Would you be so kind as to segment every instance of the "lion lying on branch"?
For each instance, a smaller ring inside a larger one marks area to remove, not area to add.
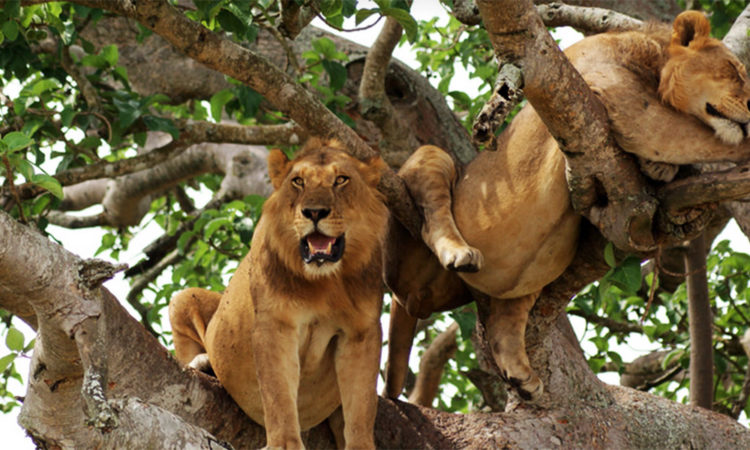
[[[377,404],[376,385],[380,360],[381,338],[380,317],[382,302],[382,247],[389,212],[376,188],[385,165],[378,157],[366,164],[349,156],[339,145],[311,139],[292,162],[278,149],[269,153],[269,173],[275,191],[267,200],[254,234],[250,252],[242,261],[223,294],[193,287],[176,294],[169,306],[176,357],[181,364],[203,369],[209,365],[231,396],[252,419],[265,427],[268,448],[303,448],[300,432],[323,422],[342,406],[344,424],[343,443],[337,426],[332,426],[339,445],[349,448],[374,448],[373,431]]]
[[[386,281],[395,294],[392,310],[385,395],[394,398],[401,394],[416,321],[436,311],[450,309],[470,301],[472,290],[491,297],[485,323],[489,347],[502,376],[527,400],[537,400],[543,392],[543,383],[530,367],[525,348],[525,332],[528,315],[542,289],[562,274],[571,262],[576,251],[581,218],[570,205],[564,154],[530,104],[525,106],[499,138],[496,151],[480,153],[476,159],[460,170],[443,150],[433,146],[420,147],[404,165],[399,173],[425,217],[421,235],[429,250],[394,223],[387,252]],[[564,52],[606,107],[615,139],[624,150],[638,156],[643,172],[654,180],[669,181],[676,175],[677,165],[715,161],[735,161],[748,157],[747,147],[735,145],[747,137],[750,118],[750,87],[744,65],[719,41],[709,37],[710,24],[699,12],[685,12],[676,19],[672,29],[654,24],[637,31],[604,34],[586,38]]]

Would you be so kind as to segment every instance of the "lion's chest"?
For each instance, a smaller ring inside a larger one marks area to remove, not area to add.
[[[318,317],[299,324],[297,329],[298,341],[298,350],[300,366],[300,373],[302,377],[314,374],[319,370],[326,367],[333,361],[333,357],[335,350],[335,344],[337,335],[341,332],[338,327],[329,322],[321,321]]]

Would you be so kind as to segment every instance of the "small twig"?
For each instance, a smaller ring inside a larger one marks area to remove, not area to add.
[[[295,73],[299,74],[302,73],[300,66],[295,53],[293,49],[289,45],[287,41],[282,34],[277,28],[269,26],[264,24],[262,27],[271,33],[281,46],[283,50],[286,55],[287,61],[294,67]],[[286,67],[283,68],[286,70]]]
[[[568,311],[568,314],[574,315],[582,318],[589,322],[603,326],[614,332],[627,333],[643,333],[643,328],[639,325],[627,322],[622,322],[592,314],[577,309]]]
[[[644,312],[639,321],[641,325],[642,325],[648,315],[651,306],[655,297],[656,287],[658,283],[660,270],[661,270],[660,257],[662,249],[662,246],[658,246],[656,256],[654,260],[654,268],[651,286],[649,290],[649,297],[647,302],[645,306]]]
[[[321,19],[326,25],[338,31],[345,32],[350,32],[361,31],[369,29],[376,25],[382,20],[384,16],[380,15],[376,21],[371,24],[366,26],[353,28],[349,29],[342,28],[335,25],[328,21],[320,11],[316,11],[317,13],[317,17]]]

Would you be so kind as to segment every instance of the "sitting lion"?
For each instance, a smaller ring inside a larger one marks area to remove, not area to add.
[[[385,394],[390,397],[400,396],[416,320],[437,311],[452,308],[471,300],[470,290],[478,291],[490,297],[486,331],[490,349],[503,377],[527,400],[536,400],[543,392],[542,382],[529,366],[524,337],[528,314],[543,288],[558,277],[569,266],[576,250],[581,217],[570,206],[564,155],[531,105],[526,105],[499,138],[496,152],[482,152],[459,172],[450,156],[435,146],[424,146],[416,151],[399,172],[425,216],[422,237],[432,253],[394,224],[388,244],[398,247],[386,251],[386,281],[396,296],[391,311],[391,324]],[[564,52],[607,108],[613,132],[621,148],[640,157],[645,174],[668,181],[675,174],[670,165],[747,158],[749,147],[736,145],[748,135],[750,89],[745,68],[720,41],[709,37],[709,21],[699,12],[684,12],[675,21],[670,35],[669,27],[650,25],[638,31],[605,34],[588,37]]]
[[[300,433],[324,421],[342,404],[344,424],[343,438],[347,447],[374,448],[373,430],[377,404],[376,383],[379,367],[381,339],[380,317],[382,300],[382,247],[389,213],[376,186],[386,165],[378,158],[366,164],[347,155],[338,143],[311,139],[292,162],[279,150],[271,151],[268,158],[269,174],[275,190],[265,203],[249,254],[241,262],[223,295],[198,288],[184,289],[172,299],[169,306],[176,356],[181,365],[203,366],[207,360],[223,386],[246,413],[266,429],[268,448],[303,448]]]

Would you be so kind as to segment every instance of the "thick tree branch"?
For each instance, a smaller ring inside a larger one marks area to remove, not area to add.
[[[640,20],[653,20],[663,22],[669,22],[683,10],[676,0],[565,0],[566,5],[581,7],[594,7],[618,12]],[[559,1],[553,0],[534,0],[534,3],[538,5],[554,3],[559,3]]]
[[[359,90],[359,99],[360,111],[364,118],[372,121],[382,130],[383,140],[379,143],[381,155],[391,166],[399,167],[419,144],[413,132],[408,128],[407,124],[400,120],[385,91],[385,83],[388,66],[393,50],[400,40],[403,30],[400,24],[394,19],[389,17],[372,47],[366,58]]]
[[[76,0],[77,4],[109,10],[136,19],[145,26],[161,36],[186,55],[208,67],[231,76],[257,91],[283,112],[289,115],[296,123],[322,137],[339,139],[353,156],[365,161],[376,155],[358,136],[306,90],[264,57],[212,32],[181,14],[165,0],[139,0],[136,4],[128,1]],[[392,212],[414,235],[418,234],[421,222],[400,178],[389,171],[384,174],[380,187],[387,199]]]
[[[538,5],[536,9],[547,27],[570,26],[580,31],[593,34],[609,31],[623,31],[635,29],[642,25],[642,22],[630,16],[607,9],[591,7],[582,7],[572,6],[561,3],[550,3],[548,4]]]
[[[713,317],[708,296],[708,284],[706,270],[706,257],[705,238],[702,234],[689,244],[685,257],[685,266],[688,273],[687,282],[689,328],[690,332],[690,404],[708,409],[712,409],[713,395],[713,337],[712,333]]]
[[[750,162],[724,170],[701,174],[674,181],[660,188],[657,195],[663,208],[673,211],[700,205],[744,198],[750,195]]]
[[[656,201],[647,192],[645,181],[633,161],[618,148],[609,132],[608,117],[603,105],[593,94],[581,76],[567,60],[548,33],[531,2],[527,0],[517,2],[503,1],[499,2],[481,1],[477,2],[496,54],[501,61],[516,64],[523,70],[524,90],[527,98],[558,142],[568,161],[571,198],[574,208],[599,227],[602,233],[620,249],[637,252],[656,248],[652,232],[652,218],[656,210]],[[607,204],[603,207],[598,205],[597,185],[606,193]]]
[[[537,1],[533,3],[543,3],[535,6],[546,27],[570,26],[582,32],[591,34],[609,31],[622,31],[634,29],[641,26],[643,22],[629,15],[617,12],[610,8],[602,8],[591,5],[579,6],[556,2],[541,2]],[[482,22],[479,10],[472,0],[454,1],[453,15],[459,21],[467,25],[477,25]]]

